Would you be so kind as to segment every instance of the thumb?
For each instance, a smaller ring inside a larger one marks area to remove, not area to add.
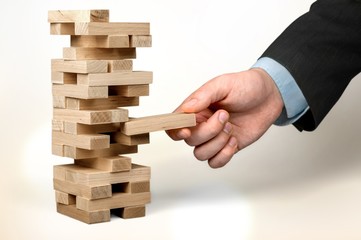
[[[178,109],[184,112],[193,113],[199,112],[208,108],[212,104],[220,101],[224,99],[229,93],[232,85],[227,83],[223,76],[220,76],[209,81],[202,86],[197,90],[190,95],[181,105]]]

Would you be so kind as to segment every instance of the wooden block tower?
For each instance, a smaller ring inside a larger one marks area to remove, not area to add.
[[[51,73],[53,100],[52,153],[56,155],[75,159],[72,164],[54,166],[54,187],[58,212],[87,223],[96,223],[110,221],[111,213],[124,218],[131,218],[145,216],[145,205],[150,202],[150,167],[134,164],[128,154],[137,153],[138,145],[149,143],[149,132],[195,126],[195,114],[168,114],[139,118],[128,118],[128,110],[124,107],[138,106],[140,96],[149,96],[149,85],[153,79],[152,72],[142,71],[133,71],[132,59],[136,59],[136,47],[151,47],[150,23],[129,23],[109,22],[109,10],[60,10],[47,12],[51,35],[70,35],[70,47],[63,48],[63,58],[51,60]]]

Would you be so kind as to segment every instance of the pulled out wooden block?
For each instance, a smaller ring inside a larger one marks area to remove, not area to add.
[[[79,165],[71,164],[67,164],[65,165],[58,165],[53,167],[54,175],[54,179],[56,179],[82,185],[102,185],[122,183],[133,182],[150,181],[150,167],[134,164],[133,163],[130,171],[116,172],[112,173],[107,171],[96,169],[84,167]]]
[[[150,35],[150,23],[123,23],[111,22],[107,23],[95,22],[80,22],[75,24],[75,35]]]
[[[65,100],[65,104],[66,108],[70,109],[79,110],[93,110],[114,109],[120,107],[138,106],[139,104],[139,97],[133,97],[111,96],[107,97],[109,98],[95,99],[84,99],[66,98]]]
[[[109,22],[109,10],[52,10],[48,11],[48,22],[51,23],[64,23],[85,22]]]
[[[53,72],[58,72],[79,73],[104,73],[108,71],[108,62],[104,60],[71,60],[67,61],[60,59],[52,59],[51,64],[51,68]]]
[[[150,191],[143,193],[137,193],[133,194],[125,193],[114,193],[112,197],[108,198],[92,200],[77,196],[76,201],[76,208],[86,211],[98,211],[104,209],[112,209],[121,208],[140,205],[144,205],[150,203],[151,197]]]
[[[149,144],[150,142],[150,138],[149,133],[142,134],[129,136],[124,134],[121,132],[116,132],[112,134],[111,135],[111,141],[129,146],[132,146],[144,144]]]
[[[121,132],[127,135],[134,135],[147,133],[157,131],[167,130],[195,126],[196,124],[195,114],[177,113],[171,113],[169,114],[165,114],[146,117],[131,119],[127,122],[123,123],[121,127]]]
[[[149,96],[149,84],[140,85],[142,84],[138,85],[131,85],[117,86],[109,87],[109,95],[119,95],[127,97],[144,96]]]
[[[130,85],[135,85],[139,84],[143,85],[152,83],[153,79],[153,73],[146,71],[137,71],[129,72],[124,71],[124,72],[103,73],[83,74],[78,74],[77,79],[78,84],[90,86],[109,86]]]
[[[93,185],[95,186],[87,185],[83,185],[74,183],[67,181],[57,179],[53,179],[53,181],[54,189],[58,191],[57,192],[61,191],[61,193],[64,193],[63,198],[67,196],[65,194],[71,195],[70,196],[74,197],[74,201],[67,201],[70,202],[66,205],[72,204],[75,204],[75,196],[81,196],[88,199],[97,199],[108,198],[112,196],[112,189],[110,184],[102,185]],[[64,204],[66,204],[66,200],[62,200],[62,202],[58,201],[57,202]]]
[[[146,210],[145,205],[140,205],[142,206],[135,206],[127,207],[116,209],[111,210],[111,213],[124,219],[129,219],[133,218],[144,217],[146,213]]]
[[[113,156],[111,157],[103,157],[88,159],[77,159],[75,160],[75,164],[86,167],[93,168],[105,171],[111,172],[115,172],[130,171],[131,169],[131,158],[123,156]]]
[[[52,88],[52,92],[54,96],[64,96],[83,99],[90,99],[107,98],[108,96],[108,87],[104,86],[99,86],[95,87],[82,85],[65,84],[63,85],[53,85]]]
[[[76,202],[76,196],[62,191],[55,191],[56,198],[56,202],[59,203],[67,205],[74,205]]]
[[[53,35],[74,35],[75,33],[75,27],[74,23],[51,23],[50,26],[50,34]]]
[[[128,146],[120,144],[114,143],[109,145],[111,146],[110,147],[106,149],[90,150],[82,149],[71,146],[63,145],[63,156],[75,159],[84,159],[102,157],[114,156],[122,154],[126,154],[137,153],[138,149],[137,146]]]
[[[134,48],[95,48],[73,47],[69,47],[67,48],[63,48],[63,58],[67,60],[95,60],[102,59],[111,60],[132,59],[136,58],[136,49]]]
[[[128,35],[108,35],[102,36],[84,35],[72,35],[71,38],[71,47],[77,47],[98,48],[130,48],[129,37]]]
[[[109,148],[110,146],[110,137],[109,135],[97,134],[92,134],[76,135],[64,133],[63,132],[53,131],[52,134],[52,142],[57,145],[67,145],[74,146],[78,148],[86,149],[90,150],[97,149],[102,149]]]
[[[78,209],[77,209],[75,205],[66,205],[58,203],[57,204],[57,212],[70,217],[89,224],[105,222],[109,222],[110,220],[110,211],[109,209],[105,210],[93,211],[85,211]]]
[[[119,108],[118,109],[104,110],[82,110],[60,109],[53,109],[53,119],[63,121],[80,123],[92,125],[93,124],[102,124],[118,122],[124,122],[128,120],[128,110]]]

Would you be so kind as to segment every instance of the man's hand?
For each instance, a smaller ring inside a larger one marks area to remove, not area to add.
[[[174,140],[183,140],[189,145],[194,147],[194,155],[199,160],[208,160],[209,165],[213,168],[218,168],[223,166],[228,163],[235,153],[256,141],[263,135],[279,116],[283,107],[283,102],[280,94],[275,84],[269,75],[263,70],[259,68],[255,68],[250,70],[242,72],[222,75],[209,81],[189,96],[174,112],[196,113],[197,125],[194,127],[167,131],[168,135]]]

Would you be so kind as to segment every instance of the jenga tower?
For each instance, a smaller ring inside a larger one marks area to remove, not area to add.
[[[70,11],[48,11],[48,18],[52,35],[71,35],[70,47],[63,48],[63,59],[53,59],[51,63],[53,104],[52,149],[53,154],[74,159],[74,163],[70,164],[54,166],[54,187],[56,194],[57,211],[63,214],[87,223],[94,223],[110,221],[111,212],[123,218],[131,218],[145,216],[145,205],[150,202],[150,168],[132,163],[130,157],[125,154],[137,153],[137,145],[149,143],[149,133],[155,131],[195,126],[195,114],[169,114],[133,119],[128,117],[128,110],[120,107],[139,106],[139,97],[149,95],[149,85],[152,81],[152,72],[134,71],[132,59],[136,59],[136,47],[151,47],[150,23],[127,23],[109,22],[109,10],[88,10]]]

